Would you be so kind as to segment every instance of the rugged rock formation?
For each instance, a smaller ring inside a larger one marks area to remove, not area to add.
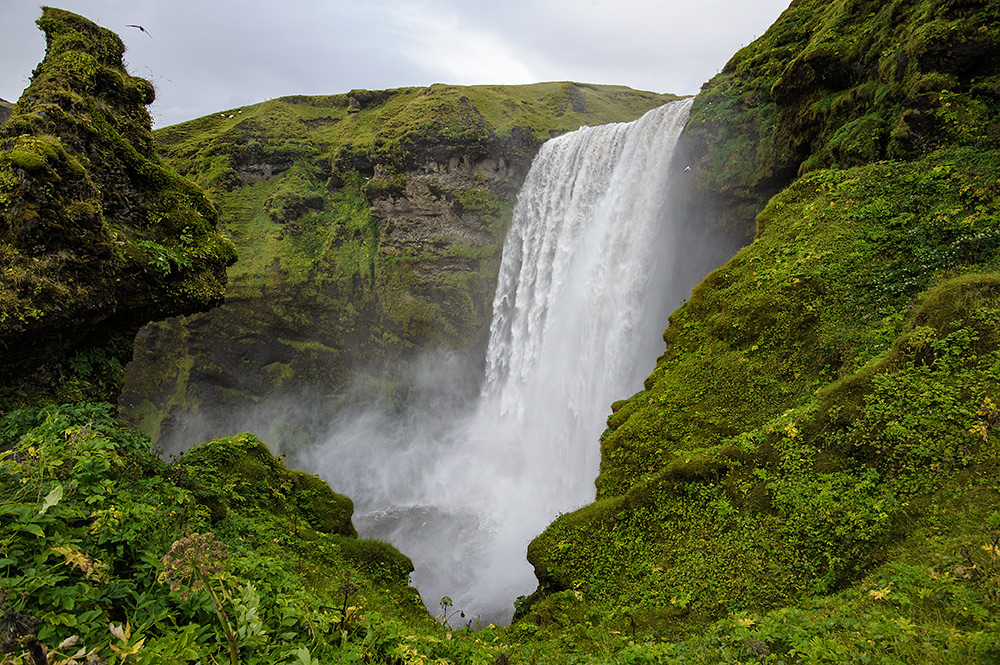
[[[556,83],[527,86],[437,86],[318,97],[292,97],[229,111],[156,132],[158,146],[177,169],[211,189],[242,258],[230,271],[231,286],[225,305],[210,313],[152,326],[141,334],[122,400],[124,409],[169,447],[254,426],[271,443],[294,448],[306,431],[321,432],[331,409],[358,392],[368,399],[406,399],[399,380],[420,352],[435,349],[462,356],[471,366],[483,358],[499,256],[515,194],[542,139],[583,125],[632,119],[674,97],[609,86]],[[245,420],[251,407],[260,422]]]
[[[697,183],[697,197],[707,206],[705,219],[717,219],[753,237],[753,219],[770,197],[799,176],[818,168],[855,166],[885,159],[913,159],[940,146],[994,143],[1000,136],[995,113],[1000,93],[998,38],[990,25],[995,8],[986,0],[962,0],[954,2],[883,2],[864,0],[833,4],[822,0],[796,0],[762,37],[738,52],[696,98],[686,138]]]
[[[0,399],[18,401],[28,394],[51,394],[64,398],[115,399],[135,332],[148,321],[207,308],[222,299],[226,281],[225,268],[236,259],[232,245],[216,231],[217,212],[201,191],[164,164],[154,153],[147,105],[153,101],[154,89],[147,81],[129,76],[122,63],[123,44],[117,36],[72,13],[46,8],[38,24],[46,34],[47,52],[9,120],[0,127],[0,337]]]

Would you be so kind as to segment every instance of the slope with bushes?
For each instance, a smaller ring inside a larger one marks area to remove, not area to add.
[[[287,468],[250,434],[208,442],[169,465],[156,456],[147,436],[116,424],[110,404],[81,404],[17,410],[0,417],[0,494],[2,498],[0,607],[3,611],[3,663],[20,664],[225,662],[229,663],[414,662],[414,658],[490,663],[499,652],[485,634],[452,641],[449,629],[430,618],[407,579],[413,565],[389,544],[357,538],[350,520],[353,505],[316,477]]]

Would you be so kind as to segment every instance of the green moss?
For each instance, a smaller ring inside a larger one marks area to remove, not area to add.
[[[357,533],[351,521],[353,513],[353,504],[347,497],[334,493],[327,484],[316,476],[301,472],[293,473],[293,483],[296,493],[296,500],[300,507],[315,520],[318,530],[327,533],[357,538]],[[406,574],[396,580],[406,582]],[[392,549],[398,558],[400,553]]]
[[[801,174],[831,165],[850,166],[891,158],[911,160],[945,145],[995,145],[999,136],[994,93],[999,38],[997,8],[987,2],[956,6],[940,0],[926,0],[910,3],[833,2],[811,1],[794,2],[762,37],[738,52],[695,100],[688,132],[699,190],[717,200],[725,222],[737,230],[746,226],[772,195]]]
[[[70,12],[46,8],[37,24],[46,32],[47,52],[9,120],[0,129],[0,239],[9,249],[0,295],[5,311],[0,327],[8,351],[3,358],[3,390],[20,395],[22,401],[53,399],[62,384],[74,383],[74,395],[113,400],[117,387],[103,382],[91,386],[60,369],[66,358],[102,347],[120,368],[131,354],[112,339],[123,330],[135,331],[149,318],[193,311],[216,304],[224,292],[225,267],[236,258],[231,244],[216,231],[217,212],[198,189],[175,174],[153,153],[149,116],[145,106],[153,100],[152,85],[127,75],[122,58],[124,48],[119,37]]]
[[[409,577],[409,573],[414,570],[411,560],[389,544],[381,541],[367,539],[346,538],[336,541],[344,557],[353,564],[356,569],[375,580],[407,584]]]
[[[351,522],[353,503],[346,497],[332,492],[325,482],[312,475],[286,468],[279,458],[273,456],[260,440],[248,433],[204,443],[184,454],[177,463],[179,472],[189,474],[198,479],[194,486],[209,506],[230,505],[267,511],[280,516],[302,515],[311,529],[326,533],[356,537],[356,532]]]

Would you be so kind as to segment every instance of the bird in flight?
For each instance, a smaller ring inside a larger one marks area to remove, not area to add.
[[[151,38],[153,37],[151,35],[143,26],[135,24],[126,24],[126,27],[133,27],[138,29],[144,33]]]

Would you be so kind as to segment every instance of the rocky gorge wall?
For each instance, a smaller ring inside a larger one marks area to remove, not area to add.
[[[632,119],[674,97],[609,86],[555,83],[526,86],[447,86],[379,91],[358,91],[326,97],[290,97],[227,112],[156,132],[158,148],[177,169],[209,189],[222,210],[223,224],[244,257],[231,271],[226,303],[212,312],[148,326],[139,336],[121,403],[126,412],[165,445],[183,447],[208,435],[253,428],[278,447],[294,448],[324,429],[333,411],[355,400],[406,401],[405,380],[419,355],[434,350],[465,370],[465,390],[475,392],[486,342],[500,252],[517,191],[541,140],[581,125]]]

